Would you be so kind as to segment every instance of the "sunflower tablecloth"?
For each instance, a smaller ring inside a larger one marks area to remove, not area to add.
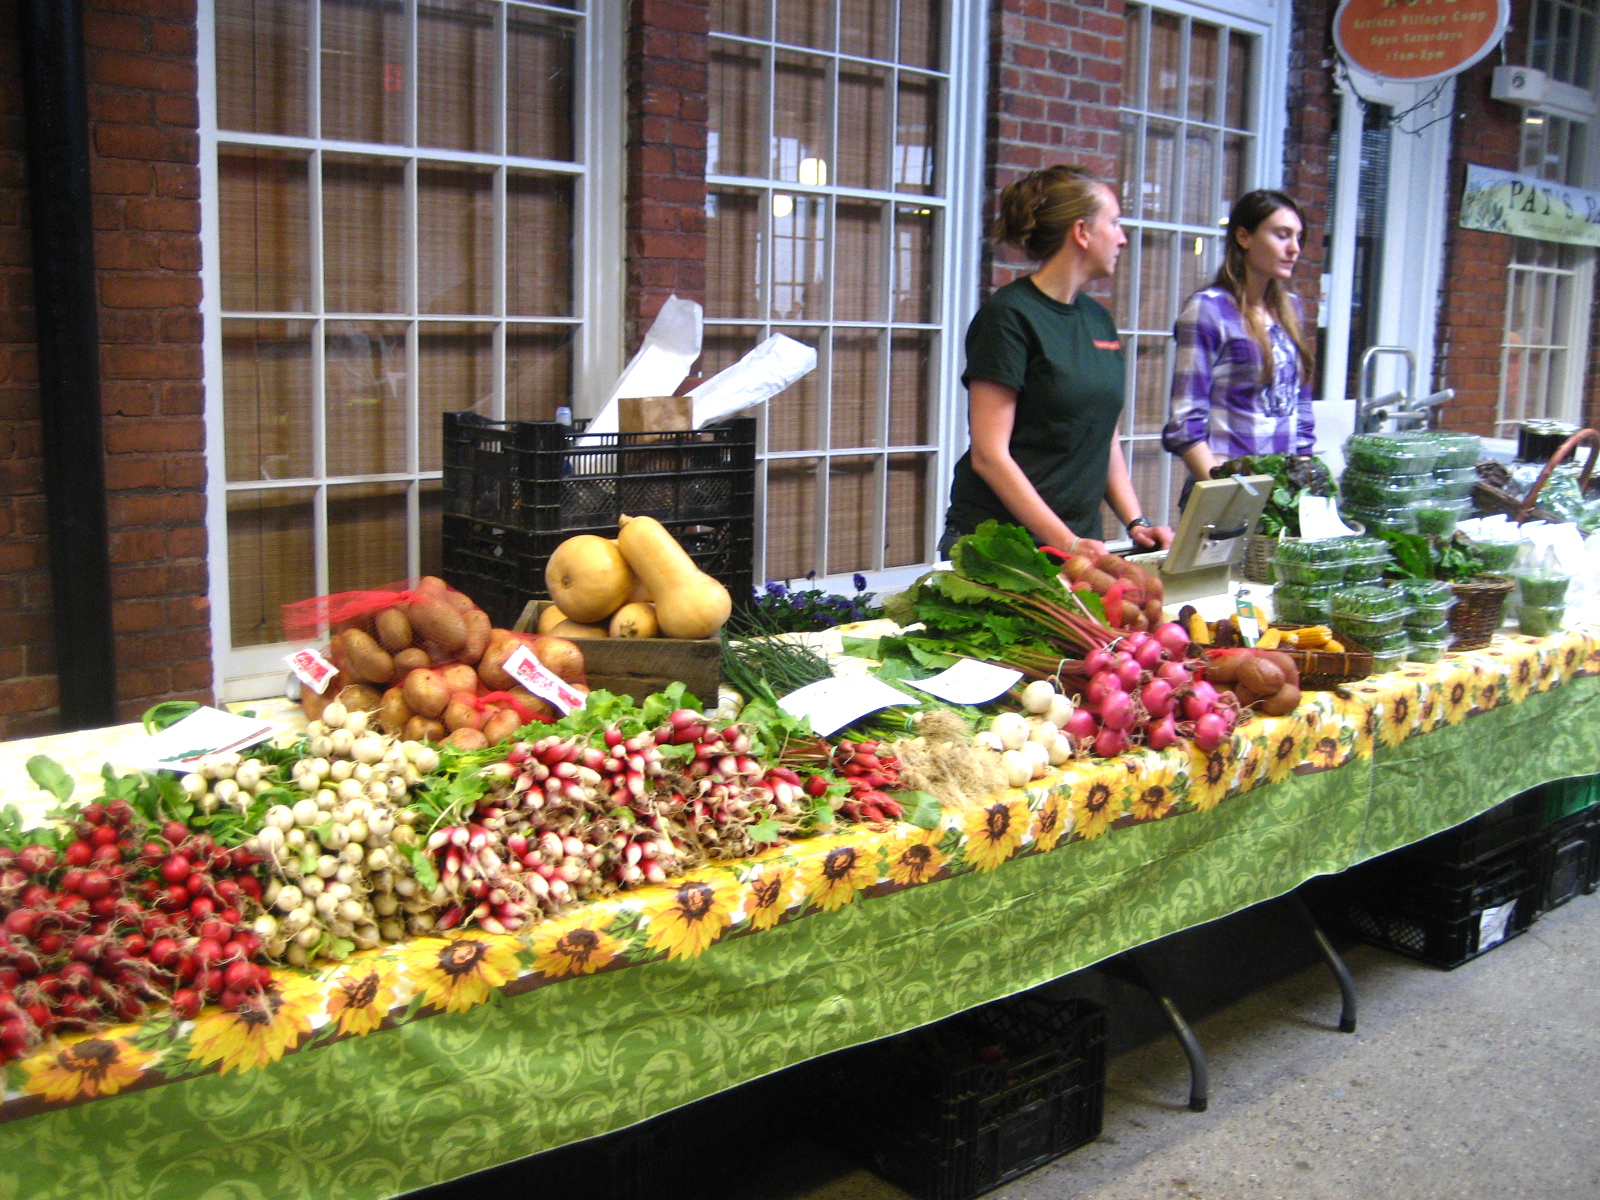
[[[1239,909],[1450,826],[1535,783],[1600,770],[1600,627],[1579,626],[1549,639],[1501,638],[1493,647],[1309,697],[1294,715],[1250,721],[1214,752],[1141,752],[1109,762],[1084,762],[968,813],[947,813],[939,829],[851,830],[583,908],[522,938],[472,932],[419,940],[357,956],[322,975],[278,974],[272,1018],[257,1024],[212,1009],[195,1021],[124,1026],[47,1050],[6,1068],[0,1112],[0,1198],[383,1198],[614,1129],[837,1048],[905,1030],[1057,977],[1131,947]]]

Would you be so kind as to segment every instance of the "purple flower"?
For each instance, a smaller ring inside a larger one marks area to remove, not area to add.
[[[866,591],[867,586],[867,581],[864,575],[860,573],[853,574],[853,581],[855,589],[858,593]]]
[[[766,585],[766,590],[767,594],[776,598],[785,598],[788,594],[788,590],[783,583],[775,581],[769,581]]]

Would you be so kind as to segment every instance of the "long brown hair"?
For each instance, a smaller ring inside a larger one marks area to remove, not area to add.
[[[1059,250],[1077,221],[1092,221],[1104,207],[1111,186],[1105,179],[1082,167],[1060,164],[1031,173],[1011,184],[1002,191],[999,202],[1000,212],[991,234],[998,241],[1015,246],[1035,261],[1045,262]]]
[[[1253,339],[1261,349],[1264,358],[1263,381],[1270,381],[1273,375],[1273,355],[1267,329],[1246,297],[1246,250],[1239,243],[1237,232],[1241,230],[1254,234],[1267,219],[1282,209],[1289,209],[1305,223],[1299,204],[1287,193],[1272,189],[1257,189],[1239,198],[1232,207],[1228,218],[1224,259],[1211,286],[1224,289],[1231,295]],[[1264,304],[1289,336],[1299,354],[1302,382],[1311,379],[1314,363],[1314,352],[1303,331],[1291,298],[1293,292],[1274,278],[1268,281],[1263,298]]]

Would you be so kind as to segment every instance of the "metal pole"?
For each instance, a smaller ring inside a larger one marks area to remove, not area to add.
[[[84,47],[81,11],[77,0],[19,0],[18,11],[25,118],[26,165],[32,230],[36,338],[47,524],[61,724],[67,730],[111,724],[116,717],[116,683],[103,444]]]

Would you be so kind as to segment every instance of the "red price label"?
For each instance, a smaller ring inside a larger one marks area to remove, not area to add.
[[[547,700],[567,713],[584,706],[586,697],[544,667],[526,646],[521,646],[504,662],[504,670],[531,692]]]
[[[333,664],[314,649],[306,648],[291,654],[287,659],[292,671],[303,684],[311,688],[318,694],[322,694],[337,671]]]

